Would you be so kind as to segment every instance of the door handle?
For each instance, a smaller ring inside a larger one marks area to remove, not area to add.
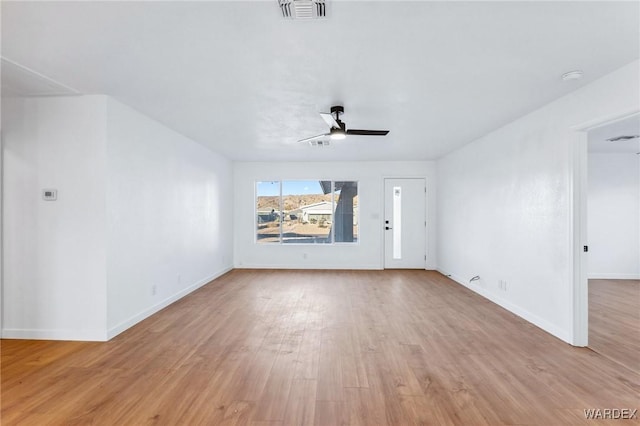
[[[392,228],[388,226],[385,226],[385,230],[391,230]]]

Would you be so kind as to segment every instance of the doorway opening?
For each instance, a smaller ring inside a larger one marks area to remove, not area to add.
[[[574,262],[575,290],[574,345],[586,346],[618,363],[636,371],[640,371],[640,359],[636,356],[640,351],[640,344],[635,338],[630,341],[629,336],[637,336],[640,332],[640,243],[640,153],[640,113],[636,110],[609,119],[597,121],[575,128],[581,132],[576,151],[576,166],[574,200]]]
[[[588,293],[588,347],[597,352],[635,371],[640,373],[640,341],[628,337],[640,335],[640,113],[590,129],[587,134],[586,201],[586,236],[588,243],[588,252],[586,256],[586,274]]]

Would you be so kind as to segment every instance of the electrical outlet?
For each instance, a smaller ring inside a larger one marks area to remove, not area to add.
[[[303,253],[302,255],[303,259],[307,259],[307,253]]]
[[[179,274],[177,274],[177,283],[180,284],[181,282],[181,275]]]
[[[152,295],[156,295],[157,293],[157,285],[153,284],[155,285],[152,285],[151,289],[151,293]]]
[[[500,290],[505,291],[507,291],[507,284],[506,280],[499,280],[498,282],[498,286]]]

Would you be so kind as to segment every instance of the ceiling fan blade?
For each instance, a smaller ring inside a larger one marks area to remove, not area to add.
[[[358,135],[377,136],[383,136],[388,134],[390,132],[387,130],[366,130],[354,129],[350,129],[346,131],[346,134],[351,135]]]
[[[320,114],[323,119],[330,127],[331,128],[340,128],[340,126],[331,113],[320,113]]]
[[[331,136],[328,134],[320,134],[322,135],[318,135],[300,140],[297,142],[309,142],[309,141],[323,138]]]

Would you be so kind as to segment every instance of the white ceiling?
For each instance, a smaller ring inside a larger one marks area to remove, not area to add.
[[[235,160],[406,160],[435,159],[532,110],[638,58],[640,47],[639,2],[468,2],[330,1],[329,18],[321,21],[286,21],[281,16],[276,0],[250,2],[147,2],[2,2],[2,56],[79,92],[109,94],[189,137]],[[328,131],[318,113],[337,103],[345,104],[344,120],[349,128],[390,129],[388,137],[353,136],[324,148],[313,148],[296,140]],[[574,69],[583,69],[585,77],[579,81],[563,82],[559,75]]]
[[[588,146],[589,152],[605,152],[628,153],[640,153],[640,138],[616,141],[607,141],[607,139],[622,136],[640,136],[640,114],[636,114],[631,117],[602,126],[589,131],[588,136]]]

